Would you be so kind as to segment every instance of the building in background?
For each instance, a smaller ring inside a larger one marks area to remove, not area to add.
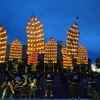
[[[77,64],[88,64],[88,54],[86,49],[83,45],[79,45],[78,48],[78,55]]]
[[[1,25],[0,26],[0,63],[4,63],[6,58],[6,51],[7,43],[7,39],[6,30],[2,28],[4,27]]]
[[[54,38],[50,38],[50,40],[49,41],[45,43],[45,47],[44,58],[44,63],[49,63],[49,61],[52,61],[52,63],[57,63],[57,44],[58,44]]]
[[[14,61],[12,60],[17,59],[17,61],[22,61],[22,43],[17,39],[15,39],[12,43],[11,41],[10,48],[9,61]]]
[[[27,43],[28,41],[27,45],[27,49],[28,59],[27,63],[30,64],[34,64],[34,62],[35,62],[35,66],[37,61],[38,57],[38,54],[44,53],[44,37],[43,28],[43,24],[39,22],[41,21],[38,19],[36,18],[38,17],[32,17],[31,16],[30,21],[28,21],[28,25],[26,25],[27,39]],[[34,55],[33,57],[32,54],[35,55],[36,58],[34,59]],[[33,59],[35,60],[37,60],[33,62]]]

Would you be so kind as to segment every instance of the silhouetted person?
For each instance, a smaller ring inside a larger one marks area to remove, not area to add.
[[[28,82],[29,90],[29,99],[34,98],[35,100],[35,92],[37,87],[36,86],[37,81],[36,78],[36,73],[34,72],[35,73],[31,73],[28,78]]]
[[[1,88],[4,88],[4,90],[1,98],[3,99],[7,99],[5,98],[9,99],[13,98],[13,94],[15,93],[14,90],[13,85],[13,81],[12,72],[8,72],[8,74],[7,74],[5,82],[2,84]]]
[[[50,91],[50,97],[53,97],[52,91],[53,81],[54,77],[54,73],[52,71],[48,70],[48,71],[45,75],[46,82],[46,86],[45,97],[47,97],[48,93],[49,89]]]
[[[61,74],[61,82],[65,88],[68,84],[68,73],[65,71],[64,70]]]
[[[41,90],[42,89],[41,86],[41,72],[37,71],[36,74],[36,78],[37,82],[36,86],[37,84],[37,89]]]
[[[71,76],[70,75],[71,86],[72,98],[79,98],[78,93],[79,81],[80,83],[81,79],[80,76],[78,72],[73,72]]]
[[[21,73],[19,72],[18,71],[15,75],[14,80],[14,87],[15,91],[14,98],[21,98],[21,94],[20,96],[21,93],[21,90],[25,81],[24,78],[23,78]]]

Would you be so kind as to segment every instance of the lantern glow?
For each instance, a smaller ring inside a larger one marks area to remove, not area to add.
[[[78,57],[78,41],[80,33],[78,32],[79,28],[78,30],[78,24],[74,23],[73,26],[71,26],[69,30],[68,29],[67,34],[68,32],[66,42],[66,46],[63,46],[62,48],[63,62],[63,68],[69,67],[72,68],[73,67],[73,63],[72,59],[75,58],[77,59]]]
[[[88,64],[88,54],[86,49],[83,45],[79,45],[78,50],[78,56],[77,63],[79,64],[83,63],[84,64]]]
[[[6,30],[2,28],[4,27],[1,25],[0,26],[0,63],[4,63],[5,62],[6,52],[7,45],[6,42],[7,44],[7,39]]]
[[[45,48],[44,59],[44,63],[49,63],[50,59],[52,62],[53,63],[57,63],[57,42],[53,39],[55,38],[51,38],[46,44],[45,42]]]
[[[27,47],[28,61],[27,63],[30,64],[32,63],[36,65],[38,57],[38,53],[39,54],[44,53],[44,35],[43,30],[45,30],[41,27],[43,26],[41,22],[40,24],[40,20],[36,19],[38,18],[34,16],[35,17],[31,17],[30,20],[29,22],[28,20],[28,25],[26,25],[26,32],[28,33],[27,36],[27,43],[28,41]],[[36,58],[33,57],[37,56]]]
[[[12,61],[14,60],[12,59],[17,59],[18,61],[22,61],[22,43],[17,39],[15,39],[12,43],[11,41],[10,48],[10,53],[9,60]]]

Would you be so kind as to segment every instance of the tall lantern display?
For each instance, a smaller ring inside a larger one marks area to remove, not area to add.
[[[68,47],[66,48],[66,58],[64,58],[65,55],[65,53],[62,53],[63,56],[63,67],[65,68],[65,67],[70,67],[71,69],[73,69],[73,58],[76,58],[77,59],[78,58],[78,40],[79,40],[79,35],[81,34],[78,32],[79,29],[78,29],[78,24],[77,23],[73,23],[73,26],[70,27],[70,29],[67,32],[66,46]],[[65,48],[62,48],[62,50]],[[66,62],[66,64],[65,63]],[[65,66],[66,65],[66,66]]]
[[[50,59],[52,62],[53,63],[57,63],[57,43],[55,39],[53,38],[52,38],[46,43],[45,44],[45,48],[44,59],[44,63],[49,63]]]
[[[10,47],[10,51],[9,60],[12,61],[14,60],[12,59],[17,59],[17,61],[22,61],[22,43],[17,39],[15,39],[12,43],[11,41]]]
[[[63,44],[62,48],[61,52],[62,50],[63,62],[63,68],[65,68],[69,66],[72,66],[72,60],[70,56],[67,56],[67,46],[64,46]]]
[[[33,50],[31,54],[28,55],[28,63],[26,63],[30,65],[31,63],[35,65],[36,67],[38,60],[38,52]]]
[[[67,46],[63,45],[61,50],[63,58],[63,68],[66,68],[67,64],[66,59],[67,50],[66,52],[67,49]]]
[[[39,19],[36,18],[38,17],[33,16],[35,17],[31,17],[30,20],[29,22],[28,20],[28,25],[26,25],[27,40],[28,44],[27,42],[27,47],[28,61],[27,62],[30,66],[30,64],[34,64],[37,65],[38,59],[37,61],[38,57],[38,54],[44,53],[44,38],[43,27],[42,22],[41,24]]]
[[[78,50],[78,56],[77,63],[80,64],[88,64],[88,54],[86,49],[83,45],[79,45]]]
[[[0,63],[4,63],[5,61],[6,53],[7,43],[7,39],[6,30],[2,28],[4,27],[1,25],[0,26]]]

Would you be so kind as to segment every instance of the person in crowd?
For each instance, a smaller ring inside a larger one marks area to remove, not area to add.
[[[4,90],[1,98],[4,99],[8,98],[9,99],[13,98],[13,94],[15,94],[14,88],[13,85],[13,81],[12,72],[10,71],[8,71],[8,73],[6,77],[6,81],[2,84],[1,88],[4,88]]]
[[[21,98],[21,92],[23,85],[25,81],[23,77],[22,76],[21,72],[17,72],[14,77],[14,84],[13,82],[15,91],[14,98],[17,98],[15,99],[20,98]]]
[[[96,86],[96,90],[99,95],[99,100],[100,98],[100,73],[98,73],[97,81]]]
[[[37,85],[36,83],[37,87],[37,89],[39,90],[43,89],[41,87],[41,81],[40,83],[41,79],[41,72],[37,71],[36,74]]]
[[[81,81],[80,75],[77,71],[73,71],[72,75],[70,76],[71,86],[72,98],[79,98],[78,90],[79,86],[79,82]]]
[[[35,94],[37,93],[35,93],[37,88],[36,85],[37,82],[36,77],[36,73],[34,72],[32,73],[30,73],[28,78],[28,82],[29,92],[29,99],[34,98],[35,100],[36,96]]]
[[[28,73],[23,73],[22,76],[24,78],[24,82],[23,86],[21,90],[21,98],[28,98]]]
[[[93,73],[90,71],[89,70],[88,77],[88,87],[87,92],[90,97],[92,93],[92,82],[94,78]]]
[[[48,70],[46,74],[45,72],[46,85],[45,97],[47,97],[48,93],[49,89],[50,91],[50,97],[53,97],[52,88],[53,90],[52,86],[53,87],[54,73],[50,70]]]
[[[81,74],[81,78],[85,89],[86,88],[88,87],[88,77],[86,72],[82,72]]]
[[[66,70],[65,69],[61,75],[61,83],[62,83],[65,88],[67,84],[68,86],[68,74]]]

